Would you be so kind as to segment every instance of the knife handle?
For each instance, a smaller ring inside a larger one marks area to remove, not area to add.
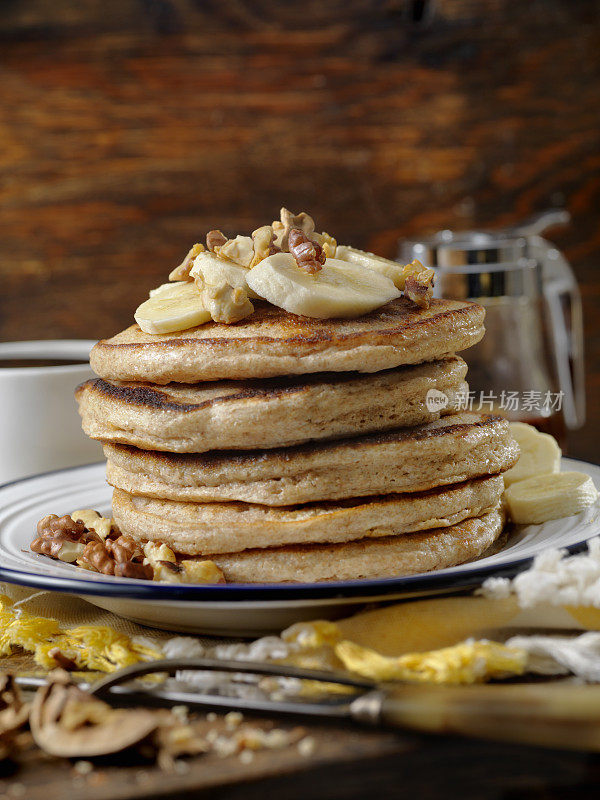
[[[600,686],[570,684],[566,682],[557,683],[500,685],[494,684],[463,686],[404,686],[369,692],[351,703],[351,712],[354,718],[366,722],[438,734],[452,734],[539,746],[600,752]]]

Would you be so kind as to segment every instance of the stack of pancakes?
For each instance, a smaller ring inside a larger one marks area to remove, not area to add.
[[[104,442],[109,481],[114,488],[113,515],[122,532],[138,540],[164,542],[180,555],[214,560],[229,582],[305,582],[399,576],[445,567],[479,557],[502,533],[502,472],[513,465],[519,454],[505,419],[456,410],[466,390],[466,363],[455,354],[483,337],[483,308],[468,302],[436,300],[425,311],[402,297],[365,316],[350,320],[320,320],[294,316],[268,304],[258,305],[255,313],[235,325],[211,323],[173,334],[147,335],[136,325],[95,346],[90,361],[99,378],[81,385],[77,393],[85,433]]]

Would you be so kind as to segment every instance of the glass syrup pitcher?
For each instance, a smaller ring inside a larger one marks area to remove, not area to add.
[[[486,308],[486,334],[482,341],[462,354],[468,364],[469,408],[482,411],[496,411],[512,419],[527,422],[553,435],[564,444],[566,429],[576,429],[584,423],[585,415],[582,306],[580,294],[573,271],[563,255],[540,234],[549,227],[570,221],[566,211],[548,211],[513,229],[495,232],[463,232],[441,231],[429,239],[402,242],[398,258],[404,263],[416,259],[436,270],[435,296],[476,301]]]

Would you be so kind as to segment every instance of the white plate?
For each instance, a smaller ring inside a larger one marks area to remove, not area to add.
[[[280,630],[295,621],[321,617],[333,618],[345,615],[368,602],[383,601],[453,592],[475,587],[491,575],[513,575],[528,566],[534,556],[549,547],[562,547],[574,552],[583,547],[585,541],[600,532],[600,507],[596,505],[580,514],[539,525],[520,527],[500,551],[463,565],[418,575],[388,579],[312,584],[287,584],[184,586],[103,576],[32,553],[29,548],[38,520],[49,513],[64,514],[78,508],[93,508],[110,516],[111,489],[105,482],[104,463],[49,473],[0,486],[0,580],[55,591],[74,593],[96,605],[142,624],[173,630],[221,635],[254,636]],[[600,488],[600,467],[564,458],[562,469],[586,472]]]

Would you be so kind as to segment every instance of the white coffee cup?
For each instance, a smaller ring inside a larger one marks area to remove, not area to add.
[[[86,437],[82,430],[73,392],[78,384],[94,376],[89,365],[89,352],[95,342],[91,340],[49,340],[0,343],[0,484],[26,476],[66,467],[101,461],[103,457],[101,445]],[[75,361],[80,363],[51,366],[11,366],[10,362],[27,361]]]

